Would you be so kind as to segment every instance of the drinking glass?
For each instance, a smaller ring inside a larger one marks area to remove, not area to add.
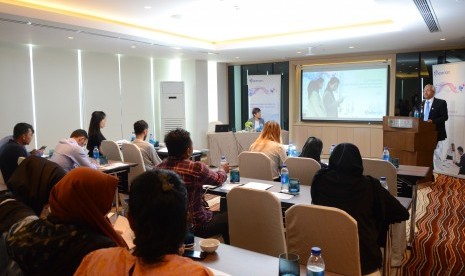
[[[299,255],[292,253],[284,253],[279,255],[279,276],[299,276],[300,272]]]
[[[300,190],[300,183],[299,179],[294,178],[290,178],[289,181],[289,193],[295,195],[295,194],[299,194]]]

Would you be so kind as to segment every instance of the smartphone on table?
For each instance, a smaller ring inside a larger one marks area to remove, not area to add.
[[[207,255],[207,253],[201,251],[191,250],[185,250],[183,254],[184,257],[188,257],[194,259],[205,259]]]

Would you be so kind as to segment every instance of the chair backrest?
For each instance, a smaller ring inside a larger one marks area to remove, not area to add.
[[[245,151],[239,154],[238,159],[240,174],[242,177],[260,179],[273,181],[272,163],[270,158],[263,153],[259,152],[253,152]]]
[[[312,185],[313,178],[317,171],[321,169],[321,165],[315,160],[311,158],[295,157],[288,157],[285,162],[289,171],[289,178],[295,178],[299,179],[302,185]]]
[[[344,211],[336,208],[316,205],[294,205],[287,210],[285,214],[286,224],[286,235],[288,252],[297,253],[300,257],[300,264],[305,265],[310,254],[311,247],[316,246],[321,248],[326,270],[339,274],[346,275],[361,275],[361,268],[359,252],[359,241],[357,223],[353,218]]]
[[[241,187],[236,187],[227,194],[228,222],[229,226],[230,244],[239,247],[253,251],[277,257],[282,253],[286,253],[286,245],[284,233],[283,218],[280,200],[268,191],[250,189]]]
[[[108,160],[120,161],[124,161],[121,151],[117,143],[113,141],[109,140],[103,140],[101,143],[100,149],[101,149],[103,155],[107,157]]]
[[[390,162],[383,160],[379,159],[363,158],[364,175],[369,175],[373,177],[378,179],[383,176],[385,176],[388,184],[389,191],[393,196],[397,196],[397,171],[395,167]]]
[[[137,163],[137,166],[133,167],[130,168],[130,171],[128,175],[128,186],[129,190],[133,179],[142,173],[145,172],[145,167],[142,155],[140,150],[138,146],[130,143],[124,143],[122,146],[122,152],[125,162],[128,162]]]

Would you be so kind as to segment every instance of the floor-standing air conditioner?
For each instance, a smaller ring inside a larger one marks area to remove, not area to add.
[[[164,81],[160,82],[161,100],[161,129],[163,136],[167,134],[170,131],[177,128],[185,128],[186,123],[185,120],[185,101],[184,86],[184,82],[178,81]]]

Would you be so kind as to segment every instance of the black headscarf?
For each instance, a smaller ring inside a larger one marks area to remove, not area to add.
[[[408,219],[409,215],[407,211],[395,198],[391,196],[387,190],[381,187],[379,180],[363,175],[363,165],[360,152],[355,145],[347,143],[342,143],[335,147],[329,160],[329,167],[326,169],[321,169],[315,176],[311,188],[312,204],[335,207],[345,211],[357,221],[357,225],[359,236],[359,244],[362,272],[362,274],[368,274],[381,267],[381,254],[378,246],[385,244],[385,240],[387,228],[390,223],[396,222]]]
[[[39,216],[44,206],[48,201],[50,192],[53,187],[66,173],[58,164],[41,157],[34,156],[30,156],[23,161],[17,168],[6,184],[8,188],[16,198],[24,203],[33,209],[35,213]]]
[[[333,169],[339,172],[356,176],[359,176],[363,174],[363,167],[362,158],[359,149],[355,145],[348,143],[341,143],[335,147],[329,159],[329,169]]]

